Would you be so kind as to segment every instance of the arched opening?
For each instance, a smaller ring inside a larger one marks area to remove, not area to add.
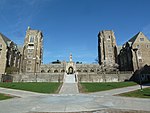
[[[62,71],[61,69],[61,72],[65,72],[64,68]]]
[[[81,72],[81,70],[77,70],[77,72]]]
[[[93,68],[92,70],[91,68],[90,72],[94,72]]]
[[[83,72],[87,72],[87,70],[83,70]]]
[[[74,67],[69,67],[68,70],[68,74],[73,74],[74,73],[73,68]]]
[[[58,70],[54,70],[54,73],[58,73]]]
[[[45,73],[45,71],[43,70],[41,70],[41,73]]]
[[[50,70],[46,71],[49,73],[52,71]]]

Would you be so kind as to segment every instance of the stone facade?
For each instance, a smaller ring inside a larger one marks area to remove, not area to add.
[[[73,61],[72,63],[68,62],[63,62],[65,63],[57,64],[43,64],[40,66],[41,72],[42,73],[69,73],[69,68],[72,67],[73,69],[73,73],[97,73],[101,71],[102,69],[102,67],[98,64],[75,64]]]
[[[150,42],[148,38],[141,32],[138,33],[127,42],[125,43],[120,51],[119,56],[119,60],[120,70],[129,71],[129,70],[132,71],[130,70],[136,71],[134,70],[140,69],[146,65],[150,65]]]
[[[83,73],[97,73],[101,71],[102,67],[98,64],[76,64],[74,61],[73,63],[72,56],[71,54],[70,57],[70,58],[68,62],[64,61],[57,64],[42,64],[40,67],[40,72],[43,73],[62,73],[71,74],[76,73],[74,74]]]
[[[8,38],[2,34],[0,32],[0,74],[9,73],[14,72],[12,71],[18,72],[20,67],[21,54],[20,53],[18,49],[16,44]]]
[[[40,66],[42,62],[43,50],[43,36],[41,31],[37,30],[33,30],[29,28],[28,28],[26,32],[26,33],[23,49],[22,65],[22,67],[21,71],[24,73],[32,73],[30,72],[35,73],[40,72]]]
[[[99,31],[98,38],[98,57],[99,63],[100,65],[111,66],[115,65],[117,62],[117,48],[115,36],[113,31],[109,30],[104,30],[100,32]]]

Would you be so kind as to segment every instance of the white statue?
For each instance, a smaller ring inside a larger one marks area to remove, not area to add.
[[[70,54],[70,62],[72,62],[72,54]]]

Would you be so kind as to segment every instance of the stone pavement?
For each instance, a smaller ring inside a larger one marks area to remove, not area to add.
[[[131,110],[140,110],[150,112],[150,99],[131,98],[127,97],[113,96],[115,94],[134,90],[139,89],[139,86],[131,86],[133,87],[123,88],[95,93],[83,94],[43,94],[30,92],[24,91],[13,90],[2,88],[0,88],[0,93],[11,94],[16,96],[20,96],[22,98],[14,98],[0,101],[0,113],[35,113],[42,112],[40,113],[49,112],[72,112],[91,111],[104,111],[108,109],[118,109],[122,110],[122,109],[130,111]],[[106,112],[102,112],[102,113],[106,113]],[[109,112],[107,112],[107,113],[111,113]]]

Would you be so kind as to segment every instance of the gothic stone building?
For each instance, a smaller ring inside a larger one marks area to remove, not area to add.
[[[120,70],[128,71],[131,70],[129,71],[134,71],[143,67],[147,64],[148,65],[150,65],[150,42],[148,38],[141,32],[139,32],[123,45],[122,49],[120,50],[119,57],[119,62]]]
[[[27,28],[24,44],[23,49],[22,64],[22,72],[27,73],[33,72],[32,73],[40,72],[40,66],[42,62],[43,50],[43,36],[42,32],[38,30],[34,30],[30,29],[30,27],[28,27],[28,30]]]
[[[64,61],[57,64],[42,64],[41,67],[41,73],[63,73],[70,74],[77,73],[75,74],[82,73],[97,73],[101,71],[101,66],[98,64],[76,64],[74,61],[73,63],[72,56],[71,54],[70,57],[70,58],[68,62],[66,62]]]
[[[9,72],[7,73],[11,73],[13,71],[18,72],[20,67],[20,63],[21,57],[20,51],[18,49],[17,45],[12,41],[8,38],[2,34],[0,32],[0,74],[3,74]]]
[[[100,32],[99,31],[98,38],[98,57],[99,63],[100,65],[111,66],[115,65],[117,62],[117,50],[116,39],[113,31],[109,30],[104,30]]]

